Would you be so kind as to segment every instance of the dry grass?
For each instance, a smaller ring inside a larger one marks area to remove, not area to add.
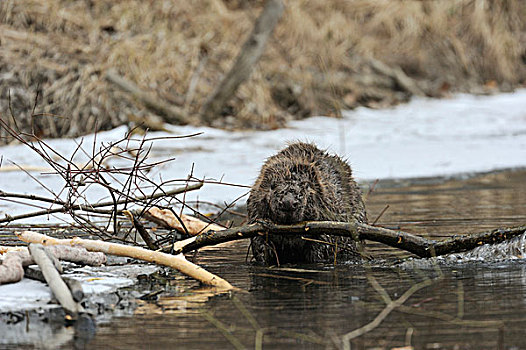
[[[3,119],[8,116],[7,94],[10,89],[13,110],[21,128],[33,128],[36,134],[72,136],[127,123],[129,114],[147,114],[141,105],[117,90],[101,77],[111,66],[144,89],[153,91],[160,97],[186,108],[191,113],[195,113],[231,64],[262,6],[262,1],[203,0],[185,1],[135,1],[7,0],[0,3],[0,111]],[[449,86],[454,90],[477,92],[488,81],[506,89],[526,81],[526,2],[519,0],[442,0],[438,1],[352,0],[287,0],[285,13],[263,57],[248,82],[242,85],[224,114],[233,116],[218,120],[217,126],[270,128],[281,127],[289,118],[321,113],[328,114],[342,107],[353,107],[359,104],[391,104],[407,98],[389,77],[380,76],[371,69],[369,61],[373,58],[393,67],[400,67],[430,95],[440,95],[440,87]],[[37,89],[42,92],[36,111],[57,115],[30,118]],[[187,95],[192,81],[197,82],[194,93]]]

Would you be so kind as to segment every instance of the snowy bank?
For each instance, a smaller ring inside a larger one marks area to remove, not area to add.
[[[157,132],[151,133],[147,137],[156,137],[192,134],[200,131],[204,134],[191,138],[154,141],[150,160],[154,162],[173,157],[174,161],[159,166],[150,176],[157,179],[184,179],[193,170],[194,176],[250,186],[255,179],[264,159],[294,140],[309,141],[347,158],[353,167],[355,176],[359,180],[440,176],[526,166],[526,90],[520,90],[513,93],[487,96],[458,95],[452,98],[439,100],[435,99],[417,98],[407,104],[384,110],[374,110],[363,108],[345,112],[342,119],[317,117],[291,122],[288,128],[271,131],[225,131],[205,127],[171,126],[172,133]],[[21,171],[0,173],[2,179],[0,189],[5,191],[41,194],[46,194],[38,183]],[[209,184],[186,198],[220,203],[229,202],[248,190],[244,188]],[[0,147],[4,165],[14,162],[22,165],[47,166],[38,156],[22,145]],[[88,154],[92,152],[93,134],[75,140],[65,139],[46,141],[49,145],[68,158],[79,143]],[[122,138],[128,129],[121,127],[111,131],[97,134],[96,139],[98,144]],[[56,176],[34,172],[33,175],[54,190],[59,191],[64,183]],[[21,207],[9,202],[0,202],[0,214],[5,213],[12,215],[27,212],[27,207]],[[108,195],[100,188],[98,192],[91,193],[91,198],[101,198]],[[76,161],[87,160],[86,156],[77,151]]]

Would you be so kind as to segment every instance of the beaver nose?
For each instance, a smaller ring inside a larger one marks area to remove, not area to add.
[[[282,197],[281,204],[282,209],[286,211],[291,211],[295,209],[298,203],[298,202],[294,195],[290,193],[288,193]]]

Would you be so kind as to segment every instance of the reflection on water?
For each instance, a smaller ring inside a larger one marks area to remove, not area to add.
[[[351,349],[388,349],[409,345],[417,349],[526,349],[526,265],[521,259],[489,259],[437,264],[419,259],[403,262],[398,259],[409,256],[377,244],[369,244],[368,248],[377,259],[369,265],[317,265],[268,268],[251,266],[245,262],[247,242],[239,242],[226,248],[209,250],[197,256],[196,261],[246,291],[212,297],[207,291],[189,291],[142,305],[134,317],[114,319],[110,324],[100,326],[89,348],[149,348],[153,349],[170,348],[200,349],[211,348],[274,348],[341,348],[341,336],[367,324],[385,309],[387,297],[393,300],[401,297],[411,286],[431,278],[432,284],[413,293],[402,306],[389,313],[377,327],[351,341]],[[443,183],[410,185],[382,182],[366,200],[371,222],[388,203],[389,208],[377,223],[437,239],[457,234],[473,233],[499,227],[526,224],[526,171],[491,174],[462,181],[456,180]]]

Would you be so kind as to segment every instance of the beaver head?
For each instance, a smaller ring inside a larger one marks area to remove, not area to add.
[[[319,178],[314,164],[309,164],[295,163],[291,164],[287,161],[279,167],[272,167],[267,169],[263,175],[259,190],[264,193],[264,196],[267,207],[268,216],[273,222],[281,224],[290,224],[313,219],[309,209],[316,200],[316,196],[320,190]]]

